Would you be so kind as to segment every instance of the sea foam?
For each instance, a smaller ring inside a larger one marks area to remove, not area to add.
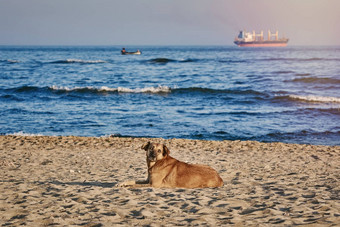
[[[18,136],[45,136],[41,134],[37,134],[25,133],[21,131],[14,133],[9,133],[5,135]]]
[[[338,97],[319,96],[311,95],[305,96],[295,95],[289,95],[289,98],[303,101],[310,102],[316,102],[333,103],[340,103],[340,98]]]
[[[102,93],[100,92],[108,92],[129,93],[169,93],[171,92],[171,88],[167,86],[162,86],[160,85],[156,87],[135,88],[127,88],[123,87],[111,88],[106,86],[98,87],[100,88],[90,86],[86,87],[77,87],[71,88],[64,86],[56,86],[54,85],[50,87],[50,89],[58,91],[73,92],[83,92],[85,91]]]

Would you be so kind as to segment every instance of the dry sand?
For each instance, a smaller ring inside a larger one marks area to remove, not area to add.
[[[276,143],[264,143],[249,141],[206,141],[175,139],[170,140],[138,138],[104,138],[24,136],[0,136],[0,225],[5,226],[27,225],[32,226],[144,226],[170,226],[179,225],[218,226],[230,224],[236,226],[289,226],[293,225],[330,226],[340,225],[340,147],[303,145]],[[218,171],[225,183],[222,188],[188,189],[116,188],[117,183],[129,180],[142,180],[146,178],[145,152],[140,149],[141,144],[148,141],[166,143],[174,158],[184,161],[209,165]]]

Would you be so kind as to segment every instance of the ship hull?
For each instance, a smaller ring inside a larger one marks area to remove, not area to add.
[[[234,42],[237,46],[242,47],[286,47],[287,45],[288,40],[284,40],[286,41],[253,41],[249,42],[241,41],[236,41]]]

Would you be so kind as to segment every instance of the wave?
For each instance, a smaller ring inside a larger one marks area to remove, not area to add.
[[[304,78],[297,78],[290,81],[295,82],[310,83],[327,84],[340,84],[340,79],[331,78],[327,78],[311,77],[306,77]]]
[[[262,99],[271,98],[269,94],[262,92],[250,89],[217,89],[197,87],[179,88],[172,88],[168,86],[159,85],[154,87],[136,88],[119,87],[113,88],[105,86],[99,87],[94,87],[90,86],[86,87],[76,87],[58,86],[54,85],[49,87],[23,86],[15,88],[4,90],[16,93],[38,93],[51,92],[57,94],[69,93],[96,94],[103,95],[113,93],[111,94],[128,93],[139,93],[162,94],[167,94],[171,93],[175,94],[188,94],[209,95],[224,94],[253,96],[258,99]],[[295,101],[311,102],[334,103],[340,103],[340,97],[317,96],[313,95],[275,95],[274,99],[287,99]]]
[[[307,102],[314,102],[331,103],[340,103],[340,98],[338,97],[333,97],[321,96],[309,95],[305,96],[295,95],[289,95],[288,98],[293,100],[297,100]]]
[[[159,64],[176,63],[185,63],[202,62],[209,61],[209,59],[195,59],[191,58],[185,59],[179,59],[181,60],[166,58],[155,58],[145,61],[148,63],[155,64]],[[220,63],[242,63],[249,62],[246,60],[239,60],[231,59],[228,59],[224,60],[219,60]]]
[[[16,60],[6,59],[8,60],[0,60],[0,63],[8,63],[9,64],[20,63],[20,61]]]
[[[135,88],[119,87],[113,88],[105,86],[99,87],[88,86],[86,87],[78,87],[58,86],[54,85],[49,87],[25,86],[16,87],[16,88],[5,89],[6,93],[31,93],[50,92],[59,94],[62,93],[89,93],[96,94],[119,93],[142,93],[165,94],[172,93],[181,95],[182,94],[214,95],[219,94],[244,95],[250,95],[258,97],[258,98],[269,97],[268,94],[254,90],[250,89],[217,89],[200,87],[196,87],[180,88],[176,87],[172,88],[168,86],[159,85],[153,87]]]
[[[92,86],[84,87],[75,87],[71,88],[66,86],[58,86],[54,85],[49,87],[25,86],[21,86],[15,88],[5,89],[5,91],[13,93],[37,93],[42,92],[65,93],[73,93],[71,92],[80,93],[95,93],[99,94],[114,93],[170,93],[172,89],[170,87],[166,86],[162,86],[160,85],[156,87],[134,88],[126,88],[122,87],[112,88],[106,86],[98,87],[90,87]],[[3,97],[6,98],[10,98],[8,97]]]
[[[226,94],[245,95],[250,95],[263,96],[267,95],[265,93],[250,89],[214,89],[210,88],[194,87],[190,87],[188,88],[178,88],[173,90],[173,92],[184,93],[195,93],[214,94],[218,93],[221,94]]]
[[[263,58],[261,59],[222,59],[218,61],[221,63],[245,63],[255,61],[284,61],[303,62],[324,61],[340,61],[340,58]],[[180,60],[168,58],[153,58],[155,59],[146,60],[145,62],[153,64],[165,64],[173,62],[177,63],[196,62],[206,61],[209,59],[190,59],[192,58],[186,59],[182,59]],[[279,74],[291,73],[295,73],[292,71],[278,71]]]
[[[20,87],[9,89],[6,90],[13,91],[18,93],[27,92],[37,92],[42,90],[42,88],[34,86],[20,86]],[[44,87],[43,89],[45,89]]]
[[[107,61],[101,60],[90,60],[74,59],[67,59],[65,60],[61,60],[49,62],[49,63],[54,64],[71,64],[75,63],[84,64],[92,64],[103,63],[107,63]]]
[[[223,63],[245,63],[249,61],[245,60],[236,60],[229,59],[225,60],[221,60],[218,62]]]
[[[70,93],[97,94],[102,95],[100,94],[136,93],[166,94],[172,93],[176,95],[177,94],[188,94],[209,95],[224,94],[253,96],[258,99],[267,98],[271,98],[271,95],[266,93],[250,89],[217,89],[197,87],[179,88],[172,88],[168,86],[159,85],[154,87],[136,88],[119,87],[113,88],[105,86],[99,87],[94,87],[90,86],[86,87],[76,87],[58,86],[54,85],[49,87],[23,86],[9,89],[4,89],[8,92],[15,93],[38,93],[51,92],[57,94]],[[274,99],[287,99],[295,101],[313,102],[332,103],[340,103],[340,97],[319,96],[311,95],[284,95],[275,95]]]
[[[112,88],[105,86],[99,87],[101,88],[91,87],[79,87],[71,88],[67,87],[51,86],[50,89],[54,91],[64,92],[68,92],[95,93],[169,93],[171,92],[171,88],[167,86],[150,87],[142,88],[123,88],[125,87]]]
[[[190,59],[184,59],[178,60],[166,58],[155,58],[153,59],[152,59],[145,61],[146,63],[157,64],[166,64],[171,62],[182,63],[187,63],[201,61],[198,59],[194,59],[188,58]]]
[[[148,59],[147,63],[152,63],[161,64],[165,64],[171,62],[176,62],[176,60],[165,58],[157,58],[149,60]]]

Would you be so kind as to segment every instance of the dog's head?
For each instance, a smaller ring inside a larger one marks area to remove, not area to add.
[[[148,160],[152,162],[156,162],[163,159],[169,155],[170,153],[169,149],[164,145],[163,144],[153,143],[147,142],[149,143],[145,143],[141,148],[146,151],[146,155]]]

